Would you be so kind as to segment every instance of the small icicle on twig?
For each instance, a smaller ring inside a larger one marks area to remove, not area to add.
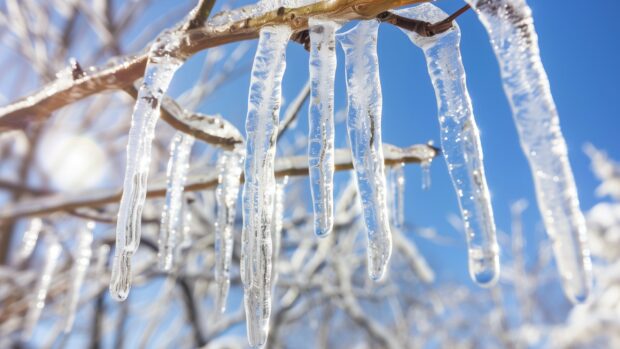
[[[67,315],[64,332],[66,333],[70,333],[73,327],[78,306],[80,291],[82,286],[89,266],[91,261],[92,254],[93,231],[95,227],[95,223],[89,220],[78,232],[76,251],[74,259],[73,269],[71,273],[71,287],[67,296],[68,302],[68,306],[66,312]]]
[[[390,214],[391,227],[394,229],[403,229],[405,219],[404,216],[404,195],[405,187],[404,162],[387,168],[387,184],[389,191],[388,199]]]
[[[240,179],[244,157],[244,148],[236,148],[231,152],[224,152],[219,156],[217,166],[218,174],[218,185],[216,189],[217,216],[215,224],[215,252],[216,256],[215,265],[215,280],[217,287],[216,306],[219,312],[223,313],[226,309],[226,305],[230,284],[230,270],[232,258],[234,239],[234,232],[236,213],[236,208],[240,186]]]
[[[165,203],[162,213],[158,244],[158,260],[159,268],[164,271],[169,271],[173,268],[174,260],[175,250],[181,237],[184,220],[182,216],[183,212],[183,193],[189,167],[189,163],[191,150],[195,140],[193,136],[177,131],[170,144],[170,155],[167,167],[166,192]]]
[[[16,259],[18,265],[22,263],[28,259],[32,254],[34,250],[38,240],[40,233],[43,228],[43,224],[41,218],[35,217],[30,220],[27,228],[23,235],[22,242],[18,251]]]
[[[176,71],[184,61],[176,56],[180,39],[177,33],[165,32],[152,44],[143,82],[139,90],[137,100],[133,110],[132,119],[127,148],[126,168],[123,189],[123,193],[120,203],[116,231],[116,246],[110,285],[110,294],[117,300],[121,301],[127,298],[131,283],[131,257],[136,251],[140,241],[141,217],[146,195],[146,189],[151,157],[151,147],[156,124],[159,118],[161,101]]]
[[[490,196],[487,184],[483,162],[483,155],[478,128],[474,117],[472,104],[466,84],[466,77],[460,53],[460,29],[454,22],[452,28],[442,33],[429,37],[425,37],[411,31],[403,30],[412,42],[424,51],[430,75],[437,99],[438,116],[440,125],[442,149],[458,199],[465,230],[468,247],[469,272],[474,282],[482,286],[492,286],[499,278],[499,249],[496,236],[496,230]],[[433,4],[422,4],[418,6],[396,11],[399,15],[436,24],[449,16]]]
[[[41,316],[42,311],[45,305],[54,272],[58,263],[58,260],[62,251],[62,247],[55,237],[48,235],[45,240],[46,250],[45,261],[37,287],[34,293],[34,299],[31,300],[24,322],[24,329],[22,333],[22,338],[26,341],[30,339],[35,328]]]
[[[476,10],[478,17],[486,28],[499,63],[505,92],[509,100],[519,135],[522,148],[529,162],[535,185],[537,201],[546,230],[551,240],[556,261],[562,280],[564,292],[573,303],[585,302],[591,290],[592,280],[592,270],[585,220],[580,208],[576,186],[568,158],[567,146],[561,131],[558,113],[552,96],[548,79],[540,57],[537,34],[533,22],[531,10],[524,0],[466,0]]]
[[[262,27],[252,70],[249,94],[248,111],[246,122],[246,140],[245,179],[243,193],[243,217],[241,275],[244,286],[244,302],[246,313],[247,333],[250,346],[257,347],[264,345],[268,334],[271,309],[272,230],[273,210],[273,203],[276,187],[274,172],[274,165],[277,134],[281,101],[281,84],[286,64],[285,57],[285,50],[292,31],[288,26]]]
[[[377,36],[379,23],[375,20],[362,21],[354,28],[342,34],[338,34],[338,39],[345,53],[345,61],[348,102],[347,128],[357,180],[368,236],[368,275],[373,280],[380,280],[384,275],[392,252],[392,242],[386,198],[386,184],[384,168],[384,159],[381,135],[382,96],[377,55]]]
[[[336,54],[335,34],[340,25],[332,21],[313,18],[309,19],[310,47],[309,72],[311,81],[311,92],[309,108],[309,139],[308,150],[309,176],[314,214],[314,231],[317,236],[322,237],[330,233],[333,227],[334,219],[333,194],[334,157],[334,84],[337,61]]]

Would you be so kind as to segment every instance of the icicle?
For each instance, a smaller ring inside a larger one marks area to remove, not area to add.
[[[164,271],[168,271],[172,269],[175,249],[181,233],[183,221],[182,213],[183,201],[183,193],[189,167],[189,163],[192,146],[194,142],[194,137],[179,131],[175,135],[170,144],[170,156],[167,167],[167,188],[166,192],[165,205],[162,211],[161,224],[158,243],[159,248],[158,253],[159,268]]]
[[[77,245],[77,249],[74,262],[71,279],[71,287],[67,296],[68,302],[68,307],[66,312],[67,316],[65,326],[64,333],[70,333],[73,327],[79,299],[80,292],[86,273],[91,261],[92,253],[93,230],[95,226],[94,222],[90,221],[78,232]]]
[[[523,150],[529,162],[535,183],[537,202],[548,234],[553,243],[554,254],[563,283],[564,292],[572,302],[584,302],[589,295],[592,283],[590,254],[587,241],[587,232],[584,217],[580,210],[578,196],[574,179],[569,163],[567,147],[560,128],[559,117],[551,94],[549,82],[540,57],[537,34],[534,27],[530,9],[524,0],[467,0],[476,10],[479,18],[486,28],[499,63],[505,92],[510,102]]]
[[[322,237],[330,233],[333,227],[333,202],[334,150],[334,85],[336,66],[335,34],[340,25],[332,21],[312,18],[309,20],[311,44],[309,68],[311,83],[311,95],[309,109],[309,142],[308,149],[309,175],[314,213],[314,231],[317,236]]]
[[[23,334],[23,340],[29,340],[32,335],[32,333],[38,322],[45,304],[47,296],[51,283],[53,274],[62,250],[60,243],[54,238],[49,238],[46,242],[47,248],[45,260],[42,273],[35,292],[35,297],[29,305],[28,312],[26,315]]]
[[[392,228],[401,229],[404,225],[404,192],[405,188],[404,163],[400,163],[392,167],[389,167],[387,171],[387,181],[390,194],[389,193],[388,199],[390,211],[391,224]]]
[[[348,98],[348,108],[347,127],[358,184],[368,235],[368,271],[370,279],[379,280],[384,276],[391,254],[392,244],[386,199],[386,188],[381,130],[382,97],[378,65],[377,48],[377,35],[379,23],[375,20],[360,21],[357,26],[345,33],[337,35],[345,53],[346,78]]]
[[[140,241],[140,230],[141,216],[146,194],[147,179],[150,165],[151,147],[155,126],[158,119],[161,100],[166,91],[175,72],[181,64],[182,60],[174,56],[180,40],[174,33],[163,33],[151,47],[143,81],[133,112],[127,148],[126,170],[116,229],[116,246],[110,286],[110,293],[115,299],[122,301],[128,296],[131,280],[131,257],[136,251]]]
[[[225,152],[220,155],[217,166],[219,175],[218,178],[218,185],[216,191],[217,213],[217,218],[215,224],[215,251],[216,255],[215,276],[218,292],[217,290],[216,305],[218,310],[223,313],[226,309],[226,304],[230,283],[230,269],[232,257],[234,239],[233,235],[236,215],[236,206],[238,198],[243,161],[243,149],[236,148],[233,152]]]
[[[437,97],[442,149],[458,198],[465,229],[468,246],[469,262],[469,271],[472,278],[477,284],[484,286],[494,285],[499,276],[499,248],[497,244],[496,231],[491,202],[486,180],[479,134],[466,84],[465,74],[460,53],[460,29],[455,23],[449,31],[430,37],[422,37],[414,32],[403,30],[410,40],[424,51],[430,75]],[[433,23],[441,21],[448,16],[443,11],[431,4],[423,4],[396,12],[401,15]]]
[[[430,170],[431,166],[432,160],[426,161],[428,160],[424,160],[420,163],[421,171],[421,177],[422,185],[421,183],[422,190],[429,190],[431,187],[432,182]]]
[[[253,347],[262,346],[266,341],[271,310],[271,279],[272,247],[271,234],[273,214],[273,202],[275,191],[274,160],[281,99],[281,84],[285,66],[285,48],[291,34],[291,29],[285,26],[261,28],[257,51],[253,65],[246,125],[246,140],[245,179],[243,195],[243,221],[241,275],[244,286],[244,296],[249,344]]]
[[[278,279],[277,264],[279,258],[281,243],[281,235],[283,226],[284,204],[284,189],[288,182],[288,176],[286,176],[276,183],[276,191],[274,201],[274,214],[272,234],[273,248],[273,254],[272,261],[273,259],[272,276],[272,285],[274,289]]]
[[[36,245],[39,235],[42,230],[43,226],[41,218],[34,218],[30,220],[30,221],[27,229],[24,234],[20,248],[17,254],[17,263],[20,264],[28,259],[31,255]]]

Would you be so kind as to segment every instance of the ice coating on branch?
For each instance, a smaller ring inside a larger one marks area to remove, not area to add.
[[[158,261],[160,269],[166,271],[171,270],[176,247],[182,233],[183,225],[183,194],[189,168],[189,163],[191,151],[194,141],[194,137],[179,131],[174,136],[170,144],[170,155],[167,167],[166,192],[165,203],[162,213],[158,244],[159,248],[158,253]]]
[[[25,318],[23,336],[24,340],[30,339],[33,331],[38,322],[45,304],[51,283],[53,274],[56,268],[62,249],[61,245],[55,238],[51,237],[46,240],[46,252],[45,261],[37,287],[34,293],[35,297],[31,301]]]
[[[157,39],[151,47],[143,81],[133,110],[131,127],[129,133],[127,149],[126,169],[116,228],[116,246],[110,286],[110,294],[117,300],[121,301],[127,298],[131,281],[131,257],[136,251],[140,241],[141,217],[146,194],[146,188],[151,156],[151,145],[154,135],[155,125],[159,118],[161,101],[176,71],[183,61],[175,56],[180,38],[173,33],[166,32]]]
[[[309,174],[314,214],[314,230],[316,235],[320,237],[325,236],[330,233],[333,227],[334,216],[333,199],[334,154],[334,84],[337,60],[336,59],[335,34],[340,26],[332,21],[311,18],[309,22],[310,30],[310,49],[309,72],[311,83],[311,91],[309,109],[309,135],[308,156]]]
[[[79,299],[80,291],[84,281],[86,273],[91,261],[92,253],[93,231],[95,224],[94,222],[90,221],[83,226],[78,233],[77,242],[77,247],[74,259],[73,269],[71,275],[71,287],[69,291],[68,300],[69,303],[66,312],[67,315],[64,332],[66,333],[70,333],[73,327]]]
[[[379,23],[375,20],[361,21],[356,27],[344,33],[337,35],[345,53],[345,62],[348,103],[347,128],[357,180],[368,236],[368,275],[373,280],[380,280],[385,273],[391,255],[392,243],[386,199],[386,184],[384,168],[384,157],[381,136],[382,95],[380,82],[377,51],[377,36]]]
[[[499,276],[499,248],[497,243],[495,222],[483,163],[483,155],[478,128],[474,117],[472,104],[466,84],[466,77],[460,53],[460,30],[456,22],[451,29],[443,33],[430,37],[422,37],[414,32],[403,30],[413,43],[423,50],[426,58],[428,69],[437,99],[438,116],[440,125],[442,149],[458,199],[468,246],[469,271],[473,281],[482,286],[494,285]],[[432,4],[421,5],[397,11],[399,15],[432,23],[445,19],[448,15]]]
[[[232,258],[234,238],[234,228],[236,213],[236,207],[240,185],[240,179],[244,157],[242,148],[237,148],[231,152],[223,152],[218,159],[217,167],[218,171],[218,185],[216,189],[217,217],[215,224],[215,251],[216,255],[215,268],[215,280],[217,287],[216,305],[218,310],[223,313],[226,309],[226,302],[230,285],[230,269]]]
[[[584,302],[591,291],[592,276],[590,254],[587,241],[587,232],[584,217],[580,210],[578,196],[574,179],[569,162],[566,143],[561,132],[558,113],[551,94],[549,82],[540,57],[537,34],[533,22],[531,10],[524,0],[466,0],[475,8],[479,18],[486,28],[499,63],[505,92],[509,100],[519,135],[522,148],[529,162],[535,185],[537,201],[546,230],[551,240],[556,261],[562,280],[564,292],[572,302]]]
[[[244,286],[244,301],[246,313],[247,331],[250,347],[260,347],[265,343],[267,338],[271,308],[272,231],[273,203],[276,187],[274,172],[274,162],[281,101],[281,83],[286,64],[285,51],[292,30],[284,25],[277,27],[265,27],[261,30],[251,76],[246,124],[246,155],[244,171],[245,179],[243,190],[243,222],[241,268],[241,275]]]
[[[36,245],[39,235],[43,228],[42,219],[38,218],[31,219],[25,232],[23,236],[22,243],[19,250],[17,254],[17,263],[19,264],[28,259],[31,255]]]
[[[404,163],[401,163],[387,168],[387,183],[389,190],[388,200],[390,211],[391,228],[401,229],[404,225],[405,218],[404,217],[404,196],[405,186]]]

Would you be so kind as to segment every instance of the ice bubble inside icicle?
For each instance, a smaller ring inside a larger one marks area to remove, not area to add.
[[[141,217],[146,195],[146,189],[151,157],[151,147],[156,124],[159,118],[161,101],[176,71],[183,61],[175,56],[180,40],[176,33],[165,32],[152,44],[146,68],[143,82],[139,90],[132,116],[132,121],[128,139],[125,175],[117,222],[115,256],[112,268],[112,277],[110,283],[110,293],[117,300],[121,301],[126,299],[130,288],[131,276],[131,257],[136,251],[140,241]]]
[[[160,269],[166,271],[172,270],[173,262],[173,258],[177,244],[183,229],[183,193],[189,167],[189,163],[192,146],[195,140],[193,136],[177,131],[170,144],[170,155],[167,167],[166,192],[165,203],[162,213],[160,230],[158,244],[158,261]]]
[[[460,29],[455,22],[451,29],[443,33],[430,37],[423,37],[412,31],[403,30],[413,43],[424,51],[430,77],[436,94],[441,135],[442,150],[458,199],[468,246],[469,271],[472,278],[477,284],[484,286],[494,285],[499,276],[499,249],[496,236],[496,230],[490,196],[486,180],[483,162],[483,155],[478,128],[474,117],[472,104],[466,84],[466,77],[460,53]],[[448,15],[432,4],[422,4],[414,7],[396,11],[399,15],[432,23],[445,19]]]
[[[531,10],[524,0],[466,0],[472,6],[486,29],[499,63],[504,89],[510,103],[522,148],[528,160],[534,180],[538,205],[547,232],[551,240],[556,262],[561,276],[564,292],[571,301],[577,303],[585,301],[590,293],[592,281],[590,252],[588,247],[585,220],[579,206],[578,194],[569,161],[567,146],[560,128],[559,116],[552,96],[548,79],[540,57],[537,34],[533,22]]]
[[[311,188],[314,216],[314,231],[317,236],[322,237],[330,233],[333,227],[334,218],[333,197],[334,155],[334,85],[336,66],[335,34],[340,25],[332,21],[312,18],[309,21],[310,43],[311,41],[309,68],[311,83],[311,92],[309,108],[309,137],[308,146],[309,180]]]
[[[377,52],[377,37],[379,23],[375,20],[359,21],[357,26],[347,32],[336,35],[345,53],[345,66],[348,103],[347,128],[353,159],[368,237],[368,275],[373,280],[379,280],[385,275],[392,250],[392,242],[386,198],[386,183],[384,167],[384,158],[381,134],[382,97]]]
[[[281,102],[281,85],[286,63],[285,58],[286,46],[292,32],[290,28],[285,26],[261,28],[257,49],[252,68],[246,124],[246,155],[244,172],[245,176],[243,191],[243,216],[241,276],[244,287],[244,300],[248,339],[251,347],[260,347],[266,342],[271,311],[272,225],[273,215],[273,203],[276,187],[274,172],[275,149]]]
[[[234,239],[234,229],[236,213],[236,208],[240,185],[240,179],[244,157],[242,148],[237,148],[231,152],[224,152],[219,156],[217,165],[218,173],[218,185],[216,189],[217,215],[215,226],[215,252],[216,256],[215,267],[215,280],[217,287],[216,305],[219,312],[224,312],[226,308],[226,302],[228,295],[230,284],[230,269],[231,265]]]

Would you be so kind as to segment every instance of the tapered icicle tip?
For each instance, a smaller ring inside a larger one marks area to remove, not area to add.
[[[109,288],[110,295],[117,301],[121,302],[127,299],[131,284],[131,258],[126,253],[122,253],[119,255],[115,256],[112,271],[111,280]],[[119,270],[120,267],[123,271]]]
[[[498,254],[494,252],[486,253],[478,249],[469,249],[469,270],[472,280],[481,287],[491,287],[497,283],[500,273],[500,266]]]
[[[315,226],[314,231],[316,236],[320,238],[324,238],[331,234],[332,230],[332,226],[324,226],[317,224],[315,224]]]

